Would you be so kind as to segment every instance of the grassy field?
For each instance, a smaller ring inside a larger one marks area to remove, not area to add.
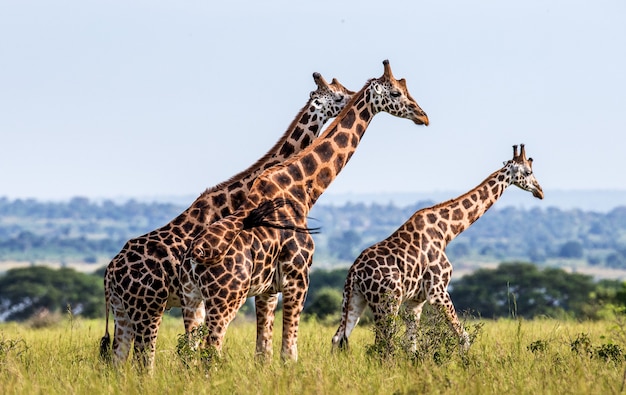
[[[439,350],[423,353],[422,358],[409,358],[403,351],[383,360],[371,351],[373,332],[370,326],[359,326],[350,338],[351,348],[348,353],[336,354],[330,352],[330,340],[336,328],[315,322],[302,322],[299,343],[299,362],[283,365],[278,358],[280,329],[275,336],[275,358],[271,363],[262,365],[256,362],[253,356],[255,329],[252,322],[236,321],[229,330],[222,359],[207,370],[202,364],[190,368],[185,366],[176,351],[178,336],[182,331],[182,322],[171,317],[165,321],[160,333],[155,371],[150,375],[139,373],[129,364],[115,370],[103,364],[98,357],[98,342],[103,333],[104,321],[66,318],[53,326],[39,329],[12,323],[0,324],[0,389],[3,394],[170,394],[193,393],[228,394],[559,394],[613,394],[622,392],[626,365],[622,351],[626,342],[625,324],[614,321],[576,323],[546,319],[529,321],[511,320],[471,322],[477,336],[467,355]]]

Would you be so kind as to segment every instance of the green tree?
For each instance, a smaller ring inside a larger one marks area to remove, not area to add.
[[[12,269],[0,278],[0,319],[7,320],[25,320],[41,309],[46,309],[52,312],[62,312],[70,305],[73,314],[89,317],[103,316],[103,287],[102,278],[78,272],[69,268],[54,269],[41,266]]]
[[[324,288],[331,288],[336,290],[341,293],[343,291],[345,280],[347,276],[348,268],[340,268],[342,269],[326,270],[313,270],[310,274],[310,282],[307,299],[305,303],[305,310],[312,302],[315,294],[320,290]]]
[[[336,288],[328,287],[323,287],[312,295],[311,302],[305,310],[306,314],[316,315],[318,318],[323,319],[338,313],[341,311],[342,297],[342,292]]]
[[[568,273],[563,270],[555,268],[547,268],[541,271],[533,263],[502,263],[495,269],[481,269],[456,281],[452,285],[451,295],[458,311],[468,310],[477,312],[481,316],[489,318],[512,316],[521,316],[527,318],[543,315],[552,316],[561,316],[565,313],[578,317],[585,318],[590,314],[589,303],[595,288],[592,277],[575,273]]]

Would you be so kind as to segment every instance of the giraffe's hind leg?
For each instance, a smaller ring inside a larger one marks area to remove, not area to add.
[[[450,296],[446,289],[446,285],[440,284],[439,285],[432,287],[432,291],[429,296],[429,300],[430,304],[443,310],[446,317],[451,328],[456,332],[459,337],[461,346],[465,350],[469,349],[470,345],[470,338],[468,334],[465,330],[458,317]]]
[[[142,315],[141,319],[135,320],[134,327],[134,358],[140,368],[145,369],[150,372],[153,370],[156,351],[156,344],[158,332],[162,319],[165,308],[166,300],[159,303],[154,303],[155,307],[143,312],[135,311],[135,315]],[[157,309],[156,305],[159,305]]]
[[[112,292],[110,299],[111,308],[114,319],[114,335],[112,347],[113,349],[113,361],[116,366],[127,360],[134,337],[134,328],[130,319],[127,313],[124,305],[119,296]]]
[[[333,350],[340,349],[349,349],[348,339],[351,333],[358,323],[362,314],[367,306],[367,302],[362,293],[359,290],[355,289],[351,291],[350,296],[344,295],[344,305],[340,325],[332,340]]]

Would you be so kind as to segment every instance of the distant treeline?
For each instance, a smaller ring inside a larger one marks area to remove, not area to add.
[[[165,224],[183,211],[186,207],[168,203],[147,203],[131,200],[124,203],[117,203],[110,200],[97,202],[78,197],[65,202],[53,202],[0,198],[0,261],[22,261],[34,263],[48,261],[97,263],[112,258],[129,238],[141,235]],[[553,266],[575,266],[586,265],[626,269],[626,206],[620,206],[606,213],[550,208],[523,209],[510,207],[492,209],[450,244],[447,253],[455,264],[520,260]],[[326,269],[349,265],[363,248],[386,237],[417,210],[435,203],[426,201],[407,206],[352,203],[341,205],[315,205],[310,214],[310,226],[321,227],[322,233],[314,235],[316,242],[315,266]]]
[[[558,268],[539,268],[535,264],[520,262],[498,264],[496,269],[481,269],[455,280],[450,288],[453,301],[458,312],[464,316],[490,318],[513,317],[533,318],[539,316],[557,318],[596,319],[609,317],[616,311],[624,311],[626,307],[626,283],[618,280],[606,280],[594,281],[592,277],[577,273],[570,273]],[[31,320],[33,325],[44,325],[51,319],[69,311],[74,315],[96,318],[104,316],[103,279],[104,266],[91,273],[82,273],[70,268],[53,269],[45,266],[28,267],[11,269],[0,276],[0,321],[18,321]],[[330,270],[314,270],[310,277],[310,286],[304,310],[304,319],[315,318],[335,326],[341,311],[342,295],[347,268]],[[252,300],[248,300],[240,312],[251,317],[255,314]],[[371,322],[371,312],[366,312],[362,322]],[[180,308],[170,310],[171,315],[180,316]]]

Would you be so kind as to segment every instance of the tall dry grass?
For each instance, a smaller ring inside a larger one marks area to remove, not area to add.
[[[626,324],[614,321],[592,322],[566,322],[547,319],[528,321],[514,320],[480,321],[475,342],[465,356],[455,350],[437,349],[444,341],[426,347],[418,357],[407,355],[400,351],[389,357],[383,357],[372,351],[373,333],[371,327],[358,326],[350,338],[351,349],[346,353],[336,354],[330,353],[330,340],[336,328],[316,322],[303,322],[300,329],[298,362],[285,365],[279,361],[280,329],[275,333],[275,357],[269,364],[261,364],[254,360],[254,323],[241,321],[233,323],[228,332],[222,358],[208,368],[200,362],[186,368],[177,352],[178,335],[182,332],[182,323],[176,319],[166,319],[160,332],[155,370],[151,376],[138,372],[129,364],[115,370],[103,364],[98,358],[98,342],[103,333],[103,320],[84,320],[68,317],[52,326],[36,329],[30,326],[11,323],[0,325],[0,389],[3,394],[157,394],[201,393],[220,394],[498,394],[610,394],[622,392],[625,367],[623,351],[626,337],[622,331]],[[444,336],[431,331],[429,337]]]

